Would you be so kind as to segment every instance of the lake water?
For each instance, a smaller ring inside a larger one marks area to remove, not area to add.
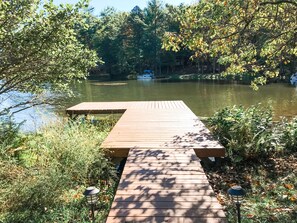
[[[206,117],[213,115],[217,111],[227,106],[239,105],[248,106],[255,105],[259,103],[266,105],[270,104],[273,108],[274,112],[276,118],[280,116],[297,116],[297,88],[293,87],[288,84],[271,84],[260,87],[259,91],[254,91],[247,85],[225,84],[198,82],[184,82],[170,83],[154,81],[138,81],[108,82],[91,81],[87,80],[80,83],[76,83],[72,86],[76,96],[62,103],[62,107],[54,109],[65,115],[65,109],[81,102],[112,101],[136,101],[159,100],[183,100],[197,116]],[[50,112],[46,113],[44,109],[37,108],[38,112],[34,112],[31,110],[21,113],[21,119],[27,120],[23,128],[27,130],[33,130],[40,126],[40,123],[46,123],[48,119],[53,120],[53,114]],[[42,122],[39,121],[38,114]]]
[[[240,105],[246,106],[255,105],[259,103],[266,105],[271,104],[274,110],[276,117],[281,116],[293,116],[297,115],[297,88],[293,87],[288,84],[272,84],[260,87],[259,91],[254,91],[247,85],[225,84],[198,82],[176,82],[176,83],[152,81],[134,81],[114,82],[107,82],[85,81],[79,84],[74,85],[73,87],[77,96],[70,103],[66,103],[65,106],[71,106],[81,102],[104,101],[128,101],[167,100],[183,100],[192,110],[197,116],[210,116],[220,109],[227,106]]]

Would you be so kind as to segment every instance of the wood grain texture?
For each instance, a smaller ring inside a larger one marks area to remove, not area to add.
[[[110,150],[112,156],[119,157],[128,157],[106,223],[144,222],[161,223],[165,222],[180,223],[222,223],[227,221],[222,207],[218,202],[201,165],[199,157],[215,156],[220,157],[225,155],[225,149],[214,139],[209,131],[190,109],[181,101],[151,101],[147,102],[85,102],[67,109],[67,114],[81,114],[124,113],[121,117],[101,146]]]
[[[112,150],[111,156],[118,157],[127,156],[127,152],[132,148],[168,148],[172,149],[177,148],[189,148],[194,149],[197,156],[202,157],[222,157],[225,153],[224,147],[216,140],[213,137],[209,131],[205,126],[197,117],[186,105],[183,101],[130,101],[126,102],[85,102],[67,109],[67,114],[92,114],[115,113],[123,113],[123,114],[101,146]]]
[[[130,150],[115,196],[107,221],[108,222],[191,222],[217,223],[226,222],[225,215],[222,207],[217,200],[213,191],[207,179],[199,160],[195,154],[194,150],[189,148],[179,149],[143,149],[135,148]],[[181,156],[182,162],[178,161]]]

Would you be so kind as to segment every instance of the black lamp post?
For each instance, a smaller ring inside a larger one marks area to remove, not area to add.
[[[91,206],[92,222],[94,223],[95,221],[94,211],[94,207],[98,200],[98,194],[100,191],[100,190],[93,186],[91,186],[87,188],[83,194],[84,194],[87,199],[87,201],[90,205]]]
[[[240,207],[243,200],[244,194],[245,196],[245,191],[243,190],[241,186],[232,186],[232,187],[228,189],[228,193],[231,197],[233,202],[236,204],[237,210],[238,219],[238,223],[241,223],[241,220]]]

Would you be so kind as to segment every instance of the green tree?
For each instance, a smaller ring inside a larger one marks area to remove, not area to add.
[[[144,60],[143,53],[143,49],[142,40],[143,42],[144,29],[146,25],[144,22],[144,15],[143,10],[142,10],[137,6],[135,6],[132,10],[128,16],[127,21],[122,28],[122,34],[124,51],[126,52],[126,57],[128,61],[128,64],[130,64],[130,73],[140,73],[143,69],[143,64]]]
[[[100,56],[104,62],[104,67],[106,71],[110,74],[112,78],[117,78],[117,76],[125,72],[122,66],[126,65],[126,60],[124,54],[125,53],[122,46],[122,28],[125,23],[127,19],[128,13],[116,12],[115,8],[107,8],[99,15],[99,28],[96,33],[95,42],[95,48],[97,52]]]
[[[0,2],[0,98],[1,103],[0,110],[0,116],[9,112],[13,113],[37,104],[48,102],[53,98],[52,94],[44,100],[44,96],[50,91],[54,91],[61,92],[68,89],[68,85],[73,78],[85,78],[90,68],[96,65],[97,58],[95,52],[85,48],[78,40],[74,28],[75,24],[82,22],[81,17],[81,8],[85,7],[85,2],[81,1],[74,6],[68,5],[55,6],[51,1],[27,0],[18,1],[10,0]],[[15,97],[16,92],[29,92],[33,94],[28,97],[21,97],[11,103],[5,103]]]
[[[164,43],[165,48],[177,51],[185,47],[195,52],[193,57],[200,58],[205,57],[218,58],[218,62],[226,67],[225,74],[240,75],[247,74],[254,77],[252,84],[256,89],[258,84],[265,84],[267,79],[276,77],[280,74],[281,67],[290,65],[292,71],[297,68],[295,62],[297,54],[297,50],[296,43],[297,37],[296,33],[297,29],[297,5],[296,1],[269,0],[253,0],[249,1],[233,0],[218,1],[216,0],[204,0],[189,8],[179,17],[181,25],[179,33],[167,33]]]
[[[189,60],[190,56],[191,58],[192,52],[187,49],[181,49],[181,50],[177,52],[173,51],[170,51],[162,49],[161,54],[162,67],[164,67],[163,70],[163,74],[164,72],[166,67],[167,73],[173,73],[177,71],[175,70],[184,70],[187,62],[191,62]],[[165,5],[164,14],[165,18],[164,20],[166,27],[166,32],[178,33],[180,30],[180,20],[178,19],[181,14],[183,14],[187,7],[186,5],[180,4],[179,6],[175,6],[167,4]]]
[[[161,52],[162,38],[165,32],[164,11],[162,3],[158,0],[152,0],[148,2],[148,6],[144,10],[145,17],[144,19],[145,25],[146,23],[143,39],[143,50],[144,58],[146,58],[146,65],[153,68],[156,73],[161,73],[161,60],[160,56]]]
[[[82,44],[90,49],[95,49],[96,33],[100,27],[100,22],[99,18],[93,15],[94,8],[87,8],[87,9],[83,11],[82,17],[83,23],[79,23],[75,25],[75,29],[78,34],[77,35],[77,36],[79,40]]]

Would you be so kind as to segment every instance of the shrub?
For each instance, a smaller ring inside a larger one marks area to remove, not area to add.
[[[276,152],[282,148],[280,145],[280,132],[274,128],[272,120],[272,112],[270,108],[262,108],[258,105],[245,109],[241,106],[237,106],[225,108],[220,111],[215,113],[213,117],[209,118],[209,125],[214,134],[222,144],[226,147],[227,155],[232,161],[237,162],[251,158],[267,156],[267,154]]]
[[[111,199],[110,190],[113,190],[116,180],[116,171],[109,159],[105,157],[105,151],[99,146],[108,133],[110,124],[105,125],[104,131],[102,127],[102,121],[100,126],[95,126],[87,122],[74,122],[56,124],[48,127],[35,134],[28,135],[21,145],[15,149],[10,160],[1,163],[0,168],[0,182],[3,187],[0,192],[0,222],[88,222],[88,208],[83,199],[82,193],[87,186],[94,185],[101,188],[101,196],[103,197],[101,205],[108,206]],[[99,216],[106,214],[106,208],[99,213]]]
[[[20,125],[21,127],[22,123],[16,125],[11,117],[3,116],[1,116],[0,119],[0,154],[3,159],[7,154],[6,155],[8,149],[14,147],[18,147],[22,140],[22,136],[19,133]]]
[[[283,119],[281,123],[282,127],[281,129],[282,133],[281,139],[284,145],[284,146],[288,152],[297,152],[297,116],[290,121]]]

